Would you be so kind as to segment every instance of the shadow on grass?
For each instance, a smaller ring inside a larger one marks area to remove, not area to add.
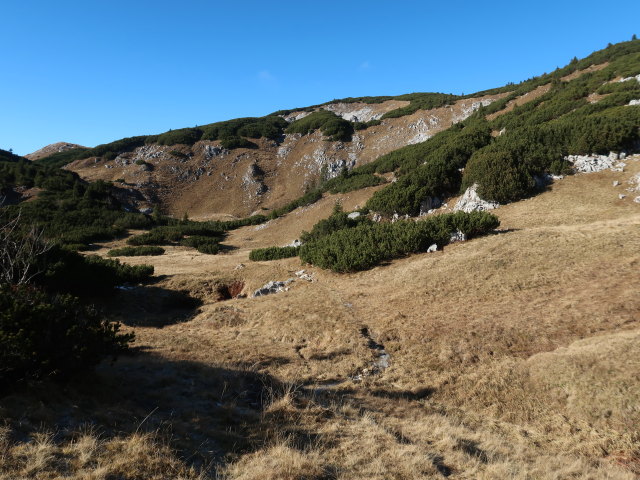
[[[166,289],[161,287],[150,285],[122,287],[115,290],[115,292],[102,306],[110,319],[129,326],[142,326],[162,328],[164,326],[187,321],[197,314],[202,301],[191,296],[186,292]]]
[[[22,387],[0,398],[0,406],[5,422],[12,430],[11,441],[27,442],[39,431],[53,432],[55,441],[66,442],[79,432],[89,428],[104,438],[148,432],[159,432],[187,463],[199,469],[209,470],[237,455],[249,452],[264,444],[265,433],[263,412],[273,396],[284,392],[283,386],[271,376],[242,368],[212,367],[195,362],[167,360],[153,353],[143,352],[124,356],[113,364],[104,363],[93,373],[65,384],[46,382]]]

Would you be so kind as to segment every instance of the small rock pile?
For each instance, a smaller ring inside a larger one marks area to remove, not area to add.
[[[456,204],[453,210],[456,211],[462,211],[466,213],[470,213],[474,211],[485,211],[497,208],[500,204],[496,202],[492,202],[481,199],[477,192],[478,184],[476,183],[466,190],[464,194]]]
[[[610,152],[609,155],[569,155],[564,159],[572,163],[575,171],[581,173],[590,173],[602,171],[608,169],[615,171],[621,171],[625,164],[619,161],[625,159],[626,155],[625,153]]]

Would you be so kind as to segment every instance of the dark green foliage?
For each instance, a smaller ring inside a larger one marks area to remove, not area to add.
[[[182,128],[184,129],[171,130],[158,136],[155,142],[161,145],[175,145],[179,144],[192,145],[201,139],[203,135],[203,130],[199,128]]]
[[[297,208],[315,203],[317,201],[322,198],[322,189],[314,189],[307,192],[301,197],[291,202],[280,208],[273,210],[270,215],[268,219],[273,219],[291,212]]]
[[[460,169],[464,167],[474,151],[488,143],[491,139],[490,131],[485,121],[472,121],[466,126],[455,126],[423,143],[406,147],[380,158],[372,168],[383,170],[396,169],[406,173],[395,182],[374,194],[365,206],[373,211],[389,214],[393,213],[415,215],[419,213],[421,203],[428,197],[440,197],[459,190],[461,179]],[[360,170],[356,169],[353,173],[357,174]],[[371,169],[361,169],[366,171]]]
[[[443,214],[415,222],[411,221],[401,221],[394,223],[380,223],[366,222],[352,228],[343,228],[317,238],[303,245],[300,249],[300,258],[305,262],[338,272],[349,272],[369,269],[383,261],[413,253],[426,251],[432,243],[441,247],[447,244],[452,233],[459,230],[471,237],[486,233],[500,225],[496,216],[485,212],[474,212],[469,214],[458,212],[454,214]]]
[[[156,256],[164,254],[166,252],[163,248],[155,246],[141,246],[137,247],[125,247],[111,250],[106,254],[111,257],[124,256]]]
[[[364,130],[370,127],[375,126],[381,125],[381,120],[378,120],[374,119],[367,122],[354,122],[353,126],[355,130],[359,131],[360,130]]]
[[[34,279],[34,282],[45,287],[50,291],[65,292],[80,296],[89,296],[93,297],[110,294],[115,286],[127,283],[139,283],[146,280],[153,274],[154,268],[149,265],[139,265],[133,266],[121,263],[115,259],[105,259],[94,255],[84,256],[60,247],[55,247],[45,255],[38,259],[38,267],[43,273]]]
[[[254,143],[244,138],[237,136],[231,137],[226,137],[220,140],[221,147],[231,150],[232,149],[243,148],[255,149],[259,147]]]
[[[131,237],[127,241],[128,244],[136,246],[149,245],[163,245],[178,242],[182,245],[197,249],[200,253],[217,254],[220,248],[219,243],[224,237],[227,229],[231,229],[227,222],[195,222],[187,220],[185,221],[170,221],[168,225],[155,227],[146,233]]]
[[[453,103],[461,97],[452,94],[434,93],[413,93],[411,94],[401,95],[393,98],[397,100],[411,101],[410,105],[393,110],[383,115],[381,119],[390,118],[396,118],[412,114],[419,110],[427,110],[444,106]]]
[[[56,167],[60,167],[76,160],[84,159],[92,157],[102,157],[106,159],[114,159],[118,154],[132,151],[136,148],[144,145],[148,138],[147,136],[137,136],[125,138],[106,144],[99,145],[93,148],[78,148],[56,153],[44,158],[35,161],[35,163]]]
[[[183,236],[182,233],[176,230],[168,229],[161,227],[157,227],[148,232],[134,236],[127,239],[127,243],[134,246],[151,245],[163,245],[180,240]]]
[[[346,229],[353,228],[361,224],[372,224],[371,220],[364,216],[357,217],[356,219],[352,219],[348,218],[348,214],[344,212],[340,204],[336,203],[333,212],[331,216],[316,223],[310,232],[304,231],[301,235],[302,242],[307,243],[314,242],[335,232]]]
[[[91,157],[91,149],[83,148],[76,148],[60,152],[58,152],[34,161],[35,164],[50,166],[48,167],[58,168],[77,160]]]
[[[249,259],[253,261],[263,261],[274,260],[292,257],[297,256],[299,252],[300,247],[286,246],[288,247],[269,247],[265,248],[255,249],[250,252]]]
[[[499,137],[489,146],[476,152],[471,158],[465,171],[462,188],[466,188],[474,183],[479,183],[479,194],[483,198],[504,203],[522,198],[536,191],[533,175],[541,175],[546,172],[557,173],[566,173],[568,166],[562,159],[565,155],[574,154],[607,153],[612,150],[632,149],[640,139],[638,127],[640,123],[640,108],[616,107],[590,114],[595,109],[586,104],[581,108],[546,123],[521,126]]]
[[[147,228],[152,221],[148,216],[137,213],[125,212],[113,195],[113,185],[100,181],[88,184],[80,180],[76,174],[61,169],[22,160],[13,162],[0,161],[0,189],[6,190],[17,187],[38,187],[44,189],[34,200],[5,209],[0,215],[11,218],[20,213],[27,222],[43,228],[47,237],[62,243],[83,244],[96,241],[113,239],[123,234],[126,228]]]
[[[372,174],[360,174],[344,169],[342,174],[327,181],[323,186],[323,191],[328,191],[333,194],[342,193],[346,193],[355,190],[377,185],[384,183],[384,179]]]
[[[14,153],[6,150],[0,149],[0,162],[15,162],[27,160],[25,158],[14,154]]]
[[[181,240],[181,244],[195,249],[202,253],[211,254],[217,254],[220,248],[218,239],[206,236],[198,235],[194,235]]]
[[[133,338],[133,334],[119,334],[119,324],[110,323],[99,317],[95,311],[79,304],[77,300],[67,295],[49,295],[31,287],[24,286],[14,287],[7,285],[0,285],[0,385],[6,385],[15,381],[46,377],[65,378],[79,372],[88,370],[97,364],[106,356],[113,355],[126,349]]]
[[[203,140],[221,140],[238,137],[259,138],[263,137],[273,139],[279,138],[283,133],[288,124],[283,118],[273,114],[268,116],[257,118],[253,117],[241,118],[210,124],[203,127]]]
[[[322,131],[323,135],[328,137],[333,141],[350,141],[354,131],[352,123],[343,119],[332,112],[325,110],[320,110],[310,114],[305,117],[295,121],[286,128],[286,133],[299,133],[303,135],[309,134],[318,129]]]

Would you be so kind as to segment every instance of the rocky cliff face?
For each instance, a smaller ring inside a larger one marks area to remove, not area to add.
[[[66,167],[89,180],[103,179],[117,182],[138,195],[137,208],[142,209],[159,204],[164,211],[179,216],[187,212],[191,217],[212,218],[221,215],[245,216],[255,212],[266,212],[298,197],[324,179],[338,175],[343,168],[351,168],[371,162],[382,155],[407,145],[425,141],[433,135],[466,118],[482,105],[488,105],[502,96],[497,95],[461,100],[450,106],[415,113],[402,117],[382,120],[382,124],[355,132],[350,142],[327,141],[319,131],[307,135],[293,134],[284,136],[277,141],[262,139],[255,141],[259,148],[226,150],[216,141],[200,141],[192,146],[178,145],[170,146],[146,145],[110,160],[91,158],[72,163]],[[322,106],[348,120],[367,121],[380,118],[385,113],[409,103],[392,100],[378,104],[352,103],[338,103]],[[289,122],[302,117],[308,112],[293,112],[286,117]]]

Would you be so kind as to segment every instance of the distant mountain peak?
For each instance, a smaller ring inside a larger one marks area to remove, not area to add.
[[[85,148],[80,145],[70,143],[66,142],[58,142],[46,146],[32,153],[25,155],[24,157],[32,161],[49,156],[53,154],[77,148]]]

